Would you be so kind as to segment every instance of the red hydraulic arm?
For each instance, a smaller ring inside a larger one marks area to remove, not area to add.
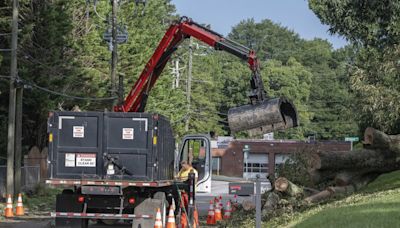
[[[252,91],[251,92],[250,99],[253,104],[264,100],[266,97],[261,77],[259,73],[259,63],[254,51],[240,44],[225,38],[221,35],[201,25],[194,22],[190,19],[186,17],[182,17],[180,21],[176,22],[169,27],[151,58],[147,63],[140,76],[125,99],[124,104],[113,107],[115,112],[143,112],[146,105],[148,95],[164,68],[173,53],[184,39],[191,37],[191,36],[213,47],[217,50],[224,50],[246,61],[252,71],[251,84]]]

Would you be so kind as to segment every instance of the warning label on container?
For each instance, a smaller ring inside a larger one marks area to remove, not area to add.
[[[73,126],[73,137],[76,138],[84,138],[84,126]]]
[[[96,167],[96,154],[88,154],[84,153],[86,154],[77,154],[76,157],[76,166],[79,167]]]
[[[65,156],[65,167],[75,167],[75,154],[73,153],[66,153]]]
[[[134,138],[134,129],[132,128],[122,128],[122,139],[127,140],[133,140]]]

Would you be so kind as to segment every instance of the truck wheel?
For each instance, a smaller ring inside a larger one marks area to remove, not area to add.
[[[105,224],[106,225],[110,225],[108,226],[115,225],[118,221],[119,220],[111,219],[101,219],[101,222]]]
[[[75,212],[79,213],[82,212],[83,208],[84,207],[80,204],[75,203],[77,202],[78,195],[71,194],[70,190],[65,190],[64,189],[63,194],[58,194],[56,197],[56,211],[59,212]],[[56,218],[55,221],[55,227],[74,228],[78,227],[87,228],[88,226],[88,219],[72,218]]]
[[[72,195],[74,193],[72,189],[63,189],[62,194],[67,195]]]
[[[89,219],[82,219],[81,224],[81,228],[88,228]]]

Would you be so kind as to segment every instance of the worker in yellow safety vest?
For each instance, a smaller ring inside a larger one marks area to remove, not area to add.
[[[179,164],[181,164],[181,169],[178,173],[176,177],[176,179],[183,181],[187,181],[189,177],[189,175],[192,171],[195,175],[195,183],[197,183],[198,177],[198,173],[196,169],[192,167],[193,166],[186,161],[183,161]],[[182,201],[184,202],[183,205],[187,205],[188,203],[188,195],[183,189],[181,193]],[[197,227],[199,224],[199,220],[198,215],[197,208],[195,208],[194,217],[194,222],[196,225]],[[182,223],[183,227],[187,228],[187,219],[186,214],[183,213],[182,216]]]
[[[189,174],[191,172],[193,172],[195,175],[195,183],[197,183],[198,175],[198,174],[197,170],[190,165],[187,161],[182,161],[181,164],[181,169],[178,173],[176,177],[179,180],[184,181],[188,180]]]

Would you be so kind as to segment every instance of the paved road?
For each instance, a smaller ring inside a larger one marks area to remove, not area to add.
[[[213,200],[215,196],[216,197],[222,196],[223,205],[225,206],[227,201],[230,200],[234,201],[234,195],[229,195],[229,182],[235,182],[239,180],[235,179],[223,179],[219,178],[219,180],[213,180],[212,183],[211,189],[211,193],[198,193],[197,195],[196,202],[199,212],[199,216],[203,216],[207,215],[210,203],[210,200]],[[239,203],[243,202],[245,200],[249,200],[253,201],[253,196],[238,196],[237,199]],[[262,187],[263,191],[269,190],[271,187],[269,182],[265,182],[267,183],[262,183]]]
[[[54,223],[52,219],[46,219],[44,220],[34,220],[22,221],[4,222],[0,222],[0,228],[28,228],[50,228],[54,227]],[[102,224],[98,224],[94,222],[90,222],[89,225],[90,228],[101,228],[122,227],[131,227],[131,225],[127,224],[106,225]]]
[[[196,199],[200,217],[201,216],[206,216],[208,211],[209,206],[209,202],[216,197],[222,196],[222,200],[225,206],[228,199],[234,200],[234,196],[228,194],[228,189],[229,181],[236,181],[238,180],[223,179],[219,178],[218,180],[213,180],[212,185],[212,189],[211,193],[198,193]],[[46,219],[40,220],[34,219],[36,220],[20,221],[6,221],[0,222],[0,228],[6,227],[9,228],[49,228],[53,227],[54,220],[50,219]],[[122,224],[114,225],[112,226],[90,222],[89,225],[90,228],[99,228],[122,227],[130,227],[129,223],[124,225]],[[245,197],[241,197],[237,197],[239,203],[245,200],[253,200],[253,197],[249,196]],[[269,183],[264,183],[263,186],[266,190],[270,188]]]

